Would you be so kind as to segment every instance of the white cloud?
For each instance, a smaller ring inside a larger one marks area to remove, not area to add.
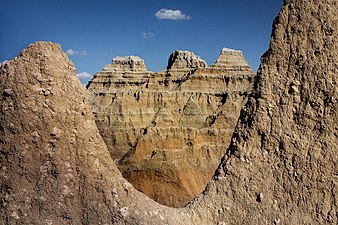
[[[79,53],[78,52],[73,50],[74,49],[70,49],[65,52],[70,56],[74,55],[78,55]]]
[[[151,32],[142,32],[142,37],[145,39],[149,39],[155,36],[155,34]]]
[[[82,50],[81,52],[76,51],[72,49],[67,50],[66,52],[69,56],[78,55],[83,56],[87,56],[88,54],[86,50]]]
[[[81,51],[81,54],[79,55],[85,56],[89,55],[88,54],[86,50]]]
[[[155,14],[156,17],[161,20],[164,19],[168,19],[177,21],[178,20],[190,20],[192,17],[188,15],[183,14],[182,11],[178,10],[164,9],[158,10]]]
[[[78,77],[84,79],[92,78],[92,75],[86,72],[82,72],[82,73],[77,74]]]

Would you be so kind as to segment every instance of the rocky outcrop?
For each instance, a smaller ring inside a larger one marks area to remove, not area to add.
[[[305,1],[287,0],[275,22],[269,50],[263,57],[255,89],[241,115],[231,143],[214,178],[203,192],[185,208],[175,209],[158,204],[136,190],[121,176],[96,128],[86,94],[76,77],[74,68],[58,45],[47,43],[37,43],[22,52],[21,56],[6,63],[0,70],[0,220],[1,224],[187,224],[195,225],[208,224],[337,224],[338,201],[337,196],[337,136],[338,114],[337,65],[338,43],[337,0],[317,1],[311,0]]]
[[[129,56],[125,57],[117,57],[113,58],[112,63],[107,65],[103,68],[103,71],[117,71],[122,72],[126,71],[133,72],[131,71],[139,72],[141,71],[146,72],[147,70],[145,63],[144,65],[144,60],[137,56]]]
[[[207,67],[207,63],[198,56],[193,53],[188,51],[184,51],[176,50],[170,56],[168,62],[167,68],[168,70],[173,69],[179,70],[180,69],[186,70],[190,70],[194,68],[205,68]]]
[[[243,53],[240,51],[227,48],[223,48],[221,51],[221,53],[216,62],[212,67],[217,68],[229,68],[233,70],[236,68],[240,69],[238,70],[245,69],[249,69],[249,66],[247,62],[244,57]]]
[[[165,215],[166,208],[160,206],[134,189],[122,176],[113,161],[96,127],[89,103],[89,99],[85,90],[76,76],[75,68],[58,45],[52,43],[38,42],[25,49],[19,56],[0,67],[0,209],[0,224],[137,224],[143,221],[148,224],[161,224],[160,221],[166,222]],[[147,215],[141,211],[147,209]]]
[[[325,1],[306,1],[286,0],[280,14],[275,20],[269,49],[262,57],[254,92],[243,109],[230,146],[212,182],[202,198],[195,203],[194,208],[203,208],[207,203],[220,210],[219,220],[226,224],[338,224],[338,129],[338,39],[338,2],[333,0]]]
[[[182,207],[203,190],[215,171],[230,142],[231,137],[239,116],[240,110],[253,86],[254,74],[244,58],[241,52],[228,49],[223,49],[216,64],[209,68],[203,60],[192,52],[184,51],[174,51],[169,58],[167,70],[159,73],[153,73],[144,70],[145,66],[140,70],[118,70],[106,69],[119,67],[120,63],[115,59],[100,72],[96,74],[88,87],[93,96],[92,103],[97,125],[110,151],[113,158],[126,179],[132,183],[135,187],[157,201],[168,206]]]

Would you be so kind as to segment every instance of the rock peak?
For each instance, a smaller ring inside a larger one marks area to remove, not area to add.
[[[105,66],[104,70],[107,71],[147,71],[147,68],[145,64],[143,59],[142,59],[138,56],[117,56],[112,59],[112,63]]]
[[[238,50],[236,50],[228,48],[222,48],[221,53],[223,55],[243,55],[242,51]]]
[[[144,60],[142,59],[138,56],[117,56],[112,59],[112,63],[117,63],[115,64],[122,63],[130,63],[128,62],[133,63],[144,63]]]
[[[233,67],[231,68],[237,67],[241,69],[246,69],[250,68],[250,67],[244,56],[242,51],[228,48],[223,48],[221,51],[219,56],[213,67],[219,67],[226,68]]]
[[[167,69],[182,69],[201,68],[205,68],[207,67],[207,63],[197,55],[196,56],[193,52],[180,50],[175,50],[169,57]]]

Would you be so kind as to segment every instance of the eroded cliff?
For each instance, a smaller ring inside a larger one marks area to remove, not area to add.
[[[0,223],[7,224],[196,224],[337,224],[338,200],[337,192],[338,104],[337,76],[338,72],[338,27],[337,16],[338,2],[334,0],[316,1],[287,0],[274,23],[269,51],[263,56],[255,90],[245,107],[233,136],[232,141],[213,180],[209,182],[205,191],[184,208],[176,209],[160,205],[134,189],[122,176],[118,170],[96,128],[86,94],[76,77],[74,68],[58,45],[50,43],[37,43],[24,50],[20,56],[1,66],[0,73],[0,170]]]
[[[239,116],[240,110],[253,87],[254,74],[245,59],[241,51],[223,49],[216,63],[210,67],[198,56],[191,52],[185,51],[174,51],[169,57],[167,69],[158,73],[148,72],[142,59],[134,56],[113,58],[112,63],[104,67],[103,71],[97,73],[88,86],[88,90],[93,94],[92,103],[97,125],[114,159],[125,178],[141,191],[157,201],[168,206],[182,207],[198,194],[203,191],[207,183],[212,177],[228,145]]]

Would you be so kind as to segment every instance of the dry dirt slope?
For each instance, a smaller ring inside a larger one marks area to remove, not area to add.
[[[50,43],[37,43],[24,50],[21,56],[11,61],[1,68],[0,81],[0,166],[0,220],[2,224],[337,224],[338,199],[337,142],[338,101],[337,79],[338,73],[338,17],[337,13],[338,5],[336,0],[290,0],[285,2],[279,17],[275,20],[269,51],[263,56],[261,68],[256,86],[257,90],[243,110],[230,147],[213,180],[209,184],[205,192],[184,209],[173,209],[159,205],[135,190],[124,180],[109,156],[107,149],[98,133],[87,102],[87,96],[75,76],[74,68],[57,45]]]

